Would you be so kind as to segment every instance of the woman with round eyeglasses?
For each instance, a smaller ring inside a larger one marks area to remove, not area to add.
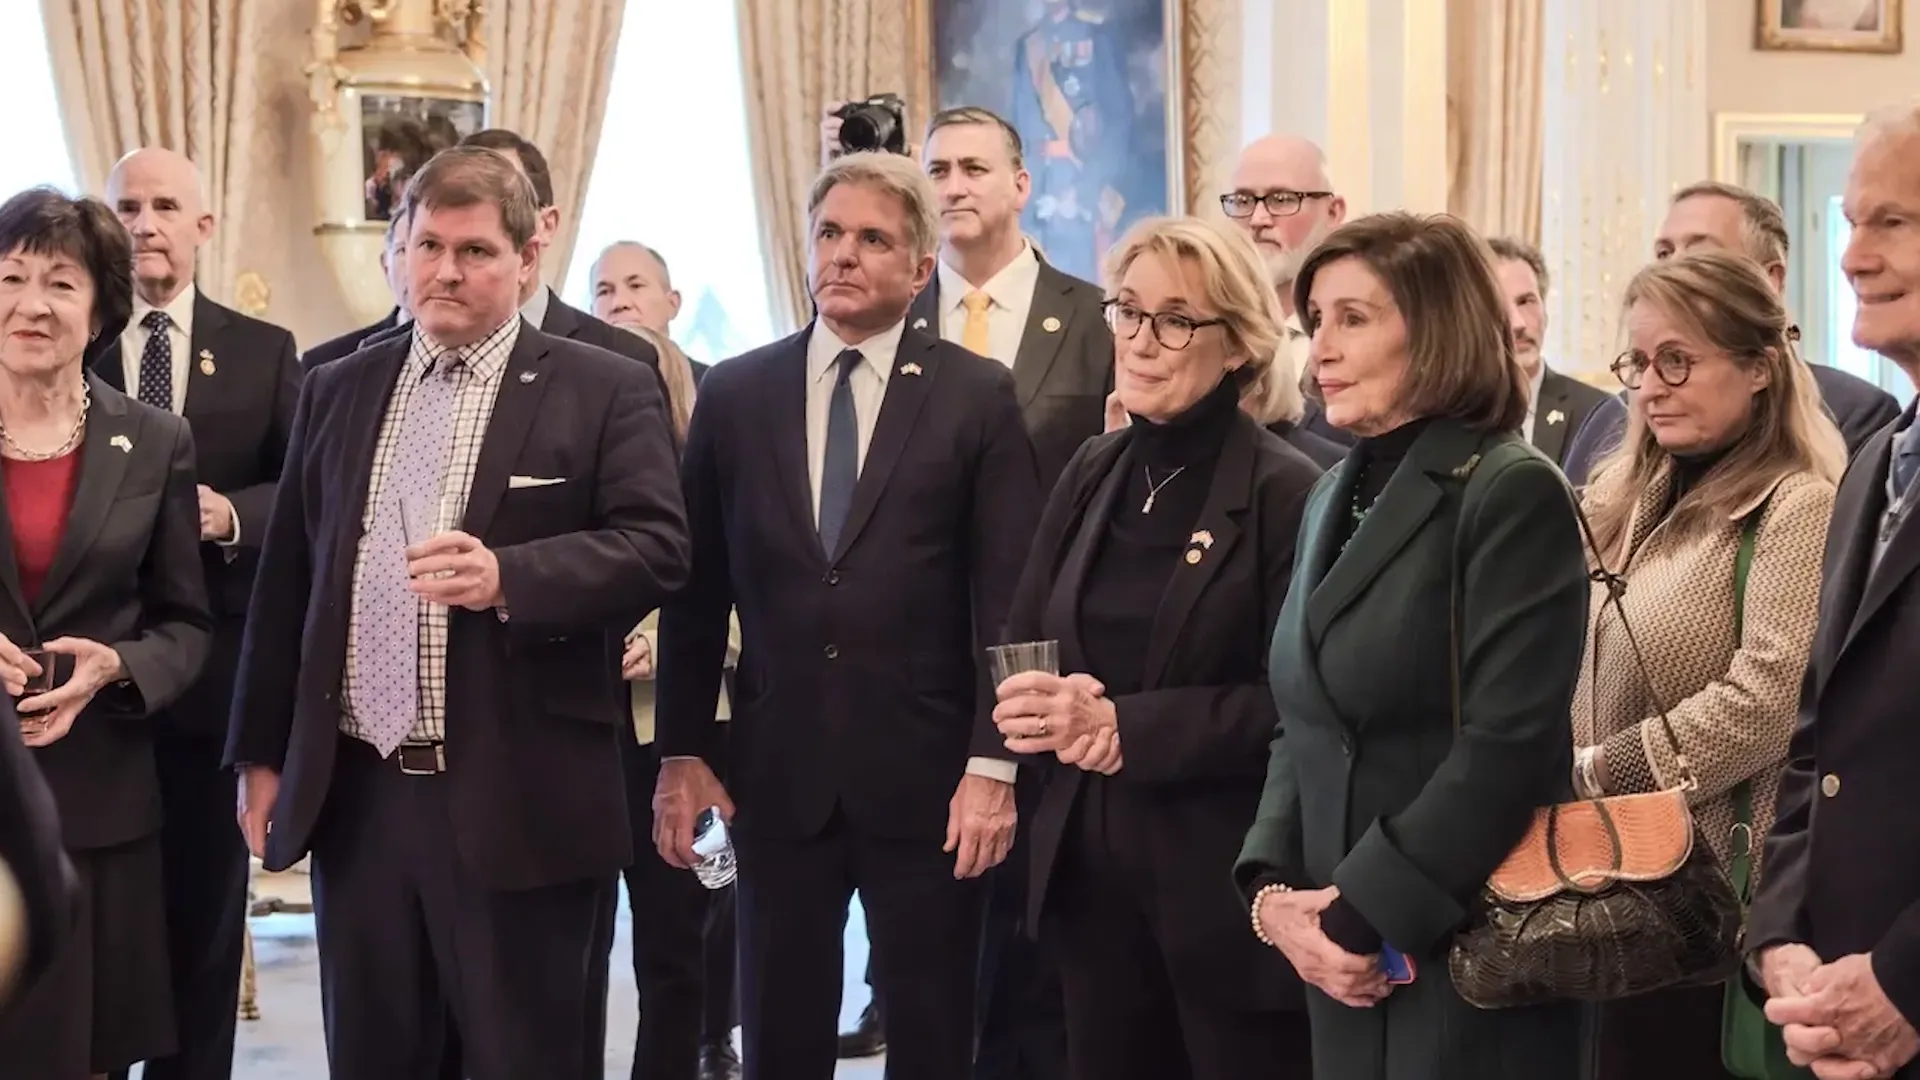
[[[1632,396],[1626,439],[1582,495],[1602,562],[1628,582],[1617,611],[1594,584],[1585,650],[1572,712],[1575,793],[1584,798],[1655,791],[1679,785],[1682,774],[1658,722],[1664,707],[1699,787],[1689,796],[1701,833],[1725,866],[1745,855],[1748,882],[1757,876],[1817,619],[1826,531],[1846,454],[1840,433],[1824,412],[1809,369],[1794,354],[1786,312],[1756,263],[1725,253],[1701,253],[1650,264],[1629,283],[1624,304],[1629,347],[1612,367]],[[1600,1007],[1599,1080],[1726,1077],[1720,1062],[1721,987],[1703,986],[1660,991]],[[1626,635],[1629,627],[1646,662],[1644,672]]]
[[[1259,797],[1266,755],[1277,721],[1267,673],[1267,642],[1290,580],[1301,509],[1321,470],[1242,410],[1242,399],[1261,394],[1281,338],[1273,296],[1249,241],[1229,228],[1185,218],[1147,221],[1128,234],[1109,257],[1107,319],[1114,335],[1116,391],[1132,423],[1084,443],[1052,492],[1010,611],[1006,641],[1057,640],[1060,674],[1019,673],[1000,684],[994,719],[1009,747],[1040,773],[1043,791],[1022,836],[1032,861],[1028,922],[1060,959],[1070,1080],[1240,1080],[1307,1080],[1309,1049],[1297,978],[1254,939],[1228,873]]]

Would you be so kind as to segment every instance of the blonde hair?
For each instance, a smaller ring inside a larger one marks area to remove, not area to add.
[[[1109,252],[1105,268],[1108,294],[1116,293],[1129,267],[1143,255],[1155,255],[1175,267],[1191,261],[1204,288],[1204,297],[1194,299],[1214,311],[1222,321],[1231,354],[1247,358],[1238,372],[1241,406],[1262,425],[1282,420],[1297,420],[1303,413],[1303,404],[1290,357],[1275,296],[1253,244],[1237,227],[1226,228],[1197,217],[1153,217],[1137,223]]]
[[[906,238],[915,261],[931,256],[937,245],[937,195],[930,181],[912,159],[895,154],[863,151],[842,155],[823,168],[812,184],[807,206],[809,224],[815,224],[820,207],[831,190],[843,184],[868,186],[893,196],[901,202],[906,212]]]
[[[1746,429],[1697,486],[1685,493],[1673,510],[1668,527],[1684,538],[1719,528],[1738,511],[1760,499],[1782,476],[1805,471],[1836,484],[1846,464],[1846,449],[1838,429],[1827,416],[1811,372],[1793,351],[1785,308],[1758,264],[1742,254],[1705,250],[1646,265],[1629,282],[1622,303],[1623,312],[1637,303],[1651,304],[1691,336],[1728,355],[1743,371],[1764,370],[1769,382],[1754,395],[1752,419]],[[1625,538],[1639,496],[1667,466],[1672,456],[1660,447],[1639,410],[1633,408],[1623,443],[1599,466],[1585,503],[1600,555],[1610,556]],[[1649,369],[1644,378],[1660,377]]]
[[[639,336],[653,346],[657,353],[660,373],[666,390],[668,414],[678,442],[685,443],[696,396],[691,362],[684,352],[667,336],[645,327],[629,326],[624,328]]]

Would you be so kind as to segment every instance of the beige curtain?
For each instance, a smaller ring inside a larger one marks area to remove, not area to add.
[[[543,263],[543,275],[557,289],[561,287],[577,234],[604,118],[626,0],[490,0],[485,6],[486,67],[493,100],[492,125],[513,130],[539,147],[551,168],[557,205],[564,209],[561,230]]]
[[[247,213],[255,170],[251,143],[259,97],[255,58],[261,50],[257,0],[41,0],[64,129],[84,190],[101,194],[112,164],[127,151],[150,145],[174,148],[197,163],[205,180],[209,208],[218,223],[213,239],[200,253],[198,285],[211,299],[230,301],[248,228]]]
[[[908,5],[898,0],[737,0],[746,110],[769,293],[777,329],[786,333],[810,320],[812,308],[807,282],[805,204],[808,188],[820,165],[819,122],[825,103],[887,90],[911,92],[921,81],[909,78],[911,48]]]
[[[1542,92],[1543,0],[1456,0],[1448,6],[1449,38],[1448,148],[1450,172],[1449,209],[1489,236],[1511,236],[1537,245],[1540,238],[1543,128]]]

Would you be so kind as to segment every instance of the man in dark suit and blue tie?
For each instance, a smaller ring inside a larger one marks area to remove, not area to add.
[[[731,815],[735,803],[705,762],[716,733],[714,720],[730,611],[736,607],[743,636],[731,725],[731,791],[737,796],[741,996],[748,1080],[828,1080],[836,1059],[843,915],[856,888],[868,916],[876,989],[887,1008],[889,1076],[963,1080],[971,1071],[980,892],[972,879],[1005,858],[1015,821],[1013,765],[992,724],[983,646],[997,640],[1038,516],[1039,478],[1011,373],[989,360],[905,325],[913,297],[933,273],[936,226],[932,185],[908,158],[870,153],[847,154],[822,171],[809,200],[812,293],[819,317],[805,331],[715,367],[702,386],[682,469],[693,536],[694,574],[687,588],[664,608],[660,640],[655,838],[662,858],[691,867],[693,819],[709,805]]]
[[[211,236],[216,221],[203,203],[201,175],[191,160],[157,146],[134,151],[118,161],[107,180],[107,199],[134,240],[134,310],[125,332],[95,361],[95,371],[107,384],[156,408],[184,417],[193,431],[200,504],[202,566],[216,629],[207,665],[187,694],[152,719],[165,822],[162,837],[166,905],[179,1052],[145,1065],[147,1080],[227,1080],[233,1068],[239,978],[244,948],[249,868],[245,849],[232,824],[232,782],[220,762],[250,590],[290,433],[301,373],[291,333],[211,301],[195,285],[197,251]]]
[[[535,331],[519,314],[520,287],[534,271],[538,205],[524,174],[495,152],[465,146],[442,152],[415,177],[407,191],[413,330],[309,373],[255,588],[228,744],[228,762],[241,769],[240,822],[249,845],[275,871],[311,852],[330,1072],[370,1080],[412,1080],[436,1074],[447,1046],[446,1018],[458,1027],[466,1075],[476,1080],[584,1075],[582,1032],[597,1008],[586,959],[616,874],[633,855],[616,736],[627,715],[617,659],[625,632],[685,580],[689,554],[673,442],[653,373],[630,360]]]

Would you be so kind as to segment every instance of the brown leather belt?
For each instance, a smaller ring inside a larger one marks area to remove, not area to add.
[[[404,775],[431,775],[446,772],[444,742],[403,742],[396,749],[394,759]]]

